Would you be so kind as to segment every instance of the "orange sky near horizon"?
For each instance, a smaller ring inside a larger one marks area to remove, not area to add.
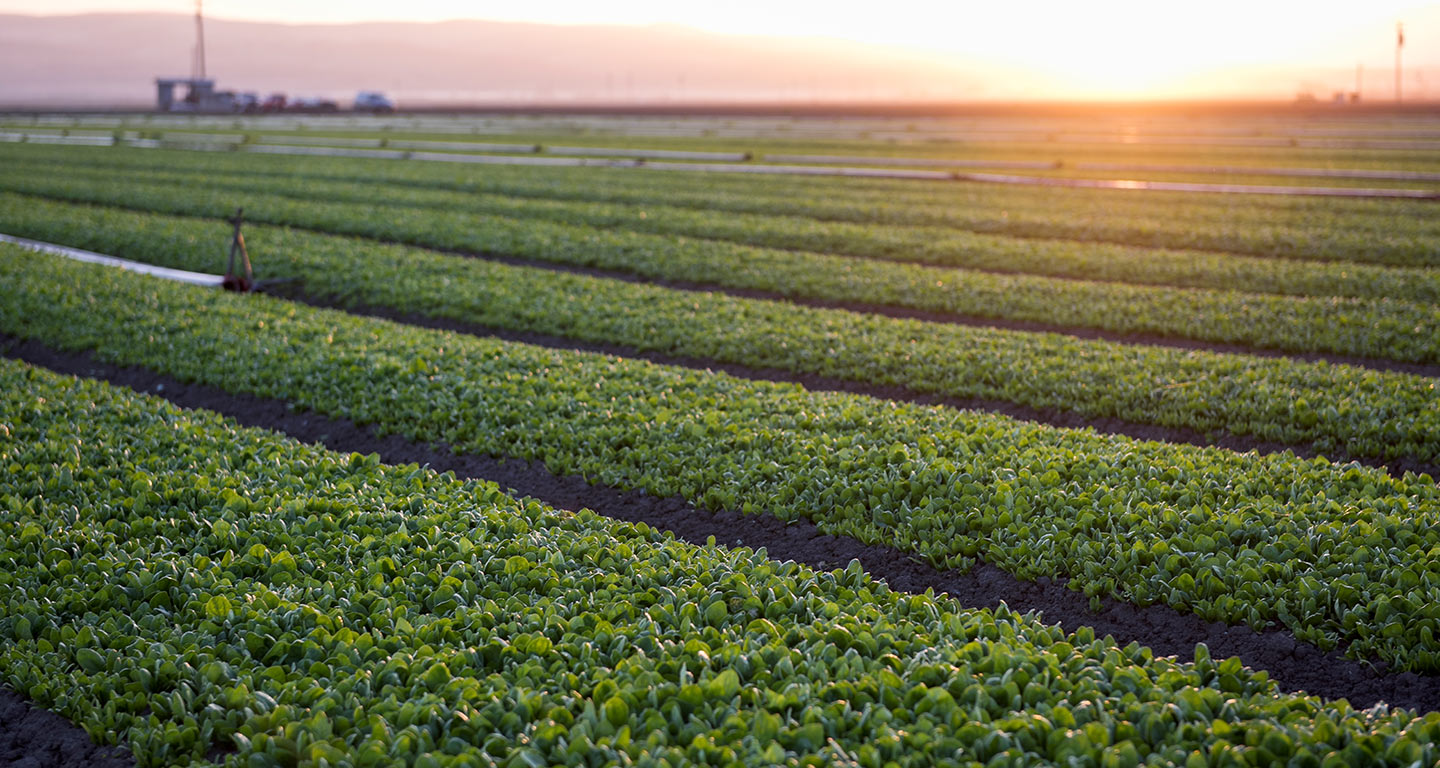
[[[1211,0],[1203,4],[1137,0],[990,3],[893,0],[880,8],[810,0],[731,0],[726,3],[677,3],[672,0],[538,0],[502,5],[450,0],[346,0],[207,0],[206,14],[218,18],[297,23],[343,23],[363,21],[431,21],[465,18],[571,24],[678,24],[722,33],[830,37],[905,49],[925,58],[1004,67],[1031,75],[1031,92],[1083,99],[1178,98],[1252,95],[1246,85],[1259,72],[1314,70],[1318,95],[1352,81],[1357,63],[1367,72],[1367,90],[1386,92],[1393,68],[1396,20],[1406,20],[1407,92],[1440,98],[1440,1],[1398,0],[1310,0]],[[54,14],[96,11],[194,11],[191,0],[0,0],[0,12]]]

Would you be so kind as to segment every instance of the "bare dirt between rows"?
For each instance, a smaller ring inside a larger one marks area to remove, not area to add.
[[[681,497],[659,498],[646,493],[590,484],[582,476],[556,476],[538,462],[452,453],[446,445],[417,443],[396,435],[384,435],[349,421],[291,409],[285,402],[185,383],[138,367],[119,367],[98,361],[89,353],[66,353],[36,342],[0,335],[0,349],[7,356],[64,373],[98,379],[162,397],[182,407],[207,409],[227,415],[243,425],[273,429],[303,441],[318,443],[335,450],[377,454],[387,463],[417,463],[461,476],[491,480],[515,494],[533,497],[560,509],[588,508],[615,519],[645,523],[700,545],[713,535],[719,544],[764,547],[771,559],[799,561],[820,569],[841,568],[854,558],[871,574],[898,590],[921,592],[928,588],[947,593],[965,606],[986,607],[1004,602],[1017,611],[1042,611],[1045,620],[1073,630],[1085,624],[1123,644],[1135,641],[1161,654],[1190,659],[1197,643],[1205,643],[1216,658],[1238,656],[1251,668],[1266,670],[1286,692],[1302,690],[1328,698],[1347,698],[1354,706],[1367,707],[1381,701],[1422,711],[1440,710],[1440,676],[1388,672],[1385,664],[1352,661],[1335,652],[1324,652],[1282,630],[1254,631],[1247,627],[1210,622],[1163,606],[1137,606],[1107,598],[1099,612],[1091,612],[1086,596],[1067,588],[1063,579],[1024,582],[984,562],[966,573],[938,570],[899,550],[821,532],[808,520],[788,524],[771,516],[697,510]]]
[[[1160,251],[1180,250],[1211,255],[1280,260],[1301,263],[1332,264],[1345,263],[1343,259],[1311,259],[1294,255],[1279,255],[1258,250],[1231,250],[1190,244],[1139,242],[1119,237],[1099,238],[1077,234],[1032,233],[998,230],[981,226],[921,222],[912,226],[933,226],[964,232],[1015,239],[1084,245],[1106,245]],[[452,182],[395,177],[385,173],[358,176],[330,173],[310,174],[320,180],[354,184],[379,183],[429,191],[489,194],[529,200],[644,206],[644,201],[609,201],[585,195],[560,194],[553,190],[542,192],[520,189],[476,190],[470,185]],[[1122,280],[1098,280],[1075,275],[1057,274],[992,267],[968,266],[925,259],[891,259],[858,253],[830,251],[829,254],[857,259],[1004,275],[1034,276],[1068,281],[1205,290],[1204,286],[1189,285],[1181,282],[1128,283]],[[206,173],[195,169],[170,167],[163,164],[146,163],[138,165],[107,165],[102,171],[117,172],[134,169],[194,175]],[[226,175],[261,178],[287,178],[293,174],[274,170],[248,169],[229,169]],[[791,212],[788,217],[829,223],[862,224],[867,222],[850,218]],[[684,235],[692,239],[758,245],[741,239],[719,236]],[[702,205],[658,199],[652,202],[693,210],[712,210]],[[1418,265],[1360,261],[1357,265],[1383,267],[1412,267]],[[816,252],[815,248],[769,245],[770,249],[797,252]],[[34,165],[45,164],[49,161],[28,159],[19,161]],[[406,203],[406,207],[426,208],[431,206]],[[736,210],[740,214],[764,212]],[[1270,291],[1255,291],[1266,295]]]
[[[6,686],[0,686],[0,766],[7,768],[64,768],[70,766],[93,768],[132,768],[137,763],[125,748],[96,745],[84,730],[54,713],[32,706],[28,699]]]
[[[1343,258],[1308,258],[1303,256],[1278,254],[1258,249],[1226,249],[1221,247],[1127,239],[1122,236],[1098,237],[1091,233],[1036,233],[952,222],[928,222],[892,223],[897,226],[930,226],[982,235],[990,235],[1019,240],[1028,240],[1085,245],[1107,245],[1150,250],[1177,250],[1223,256],[1233,256],[1324,264],[1346,263]],[[541,191],[522,189],[476,189],[473,185],[449,180],[398,177],[383,171],[360,176],[334,173],[306,174],[309,178],[353,184],[379,183],[423,190],[497,195],[514,198],[549,201],[644,206],[647,201],[598,198],[584,194],[565,194],[552,189]],[[145,162],[138,164],[106,164],[103,171],[160,170],[173,173],[204,176],[209,172],[202,169],[175,167],[162,163]],[[888,222],[825,214],[821,212],[789,212],[783,216],[827,223],[852,224],[886,224]],[[902,263],[1004,274],[1032,275],[1084,281],[1085,278],[998,269],[972,268],[923,260]],[[226,170],[225,175],[267,178],[288,178],[295,175],[290,171],[251,168]],[[713,206],[658,198],[649,202],[686,209],[712,211]],[[1366,261],[1352,263],[1381,267],[1411,267],[1421,265]],[[1271,200],[1253,199],[1255,205],[1288,202],[1282,195]],[[729,210],[739,214],[765,214],[769,212],[742,208]],[[1190,288],[1195,287],[1172,283],[1153,283],[1158,287]],[[47,164],[52,161],[27,159],[20,161],[32,164]],[[857,258],[874,258],[856,254],[836,253]],[[726,238],[695,237],[709,239],[743,242]],[[814,250],[769,246],[782,250]]]
[[[1079,339],[1294,360],[1348,365],[1374,370],[1440,378],[1440,363],[1422,363],[1334,353],[1290,351],[1237,343],[1206,341],[1160,333],[1109,331],[1095,328],[921,309],[893,305],[811,298],[772,291],[724,286],[719,284],[643,276],[622,270],[567,264],[496,252],[436,247],[393,238],[339,232],[303,225],[256,222],[261,224],[334,237],[343,237],[519,266],[701,293],[716,293],[743,299],[767,300],[821,309],[831,309],[943,324],[1038,333],[1055,333]],[[76,201],[66,197],[22,192],[18,194],[70,203],[151,213],[158,213],[148,208],[123,204]],[[167,216],[211,220],[217,217],[203,214],[166,212]],[[868,257],[840,254],[849,258],[875,260]],[[990,270],[971,270],[996,274],[1011,274]],[[1075,281],[1075,278],[1053,277],[1057,279]]]
[[[1098,432],[1138,439],[1267,454],[1290,452],[1306,459],[1321,455],[1310,446],[1279,443],[1225,432],[1203,433],[1194,429],[1133,422],[1116,418],[1099,418],[1053,408],[1038,408],[995,399],[956,397],[923,392],[896,385],[884,385],[772,368],[759,368],[709,359],[665,354],[612,343],[591,342],[536,332],[518,331],[395,310],[391,308],[357,303],[344,303],[304,292],[303,284],[296,282],[270,286],[269,293],[318,308],[331,309],[428,328],[488,337],[557,349],[593,352],[706,371],[717,371],[752,380],[799,384],[808,390],[845,392],[890,400],[990,412],[1060,428],[1090,428]],[[1356,462],[1401,477],[1405,472],[1426,473],[1440,481],[1440,465],[1406,457],[1388,462],[1330,451],[1325,457],[1338,463]]]
[[[883,304],[811,298],[764,290],[733,287],[712,283],[649,277],[622,270],[561,263],[497,252],[435,247],[393,238],[347,233],[291,224],[272,225],[326,236],[344,237],[517,266],[701,293],[714,293],[745,299],[766,300],[822,309],[831,309],[943,324],[1038,333],[1056,333],[1080,339],[1295,360],[1349,365],[1374,370],[1440,378],[1440,364],[1411,362],[1331,353],[1287,351],[1244,344],[1207,341],[1157,333],[1106,331],[1102,329],[938,311]],[[214,218],[201,215],[192,218]]]
[[[647,277],[619,270],[571,265],[499,253],[437,248],[395,240],[358,236],[362,239],[524,267],[535,268],[702,293],[715,293],[746,299],[766,300],[822,309],[831,309],[943,324],[1039,333],[1055,333],[1081,339],[1263,357],[1349,365],[1374,370],[1440,378],[1440,364],[1411,362],[1329,353],[1288,351],[1235,343],[1214,342],[1155,333],[1109,331],[1092,328],[937,311],[882,304],[820,299],[763,290],[731,287],[710,283]],[[336,236],[334,232],[312,229],[314,233]]]
[[[1150,282],[1130,283],[1118,278],[1104,279],[1061,273],[1049,273],[990,266],[969,265],[922,258],[893,258],[860,252],[827,250],[822,248],[760,243],[730,236],[677,233],[670,234],[692,240],[743,245],[793,253],[822,253],[826,255],[844,257],[858,261],[896,264],[900,266],[914,266],[945,270],[954,270],[1010,277],[1034,277],[1073,282],[1134,287],[1167,288],[1182,290],[1219,290],[1208,286],[1187,284],[1183,282]],[[350,177],[333,174],[314,174],[314,178],[341,183],[360,184],[370,180],[427,191],[446,192],[464,192],[461,186],[449,185],[436,186],[411,180],[382,177]],[[596,202],[584,197],[550,197],[520,192],[494,192],[494,194],[511,198],[531,200],[587,203]],[[1148,248],[1154,250],[1175,250],[1245,258],[1268,258],[1251,254],[1238,254],[1221,251],[1204,251],[1200,249],[1129,245],[1118,243],[1094,243],[1131,248]],[[485,252],[470,252],[465,254],[525,265],[547,267],[564,265]],[[409,202],[401,202],[394,205],[419,210],[439,210],[462,213],[472,212],[460,207]],[[1293,298],[1363,298],[1370,297],[1338,295],[1309,296],[1304,294],[1289,294],[1254,289],[1253,293]],[[1077,241],[1061,238],[993,233],[975,233],[999,237],[1073,243]],[[289,176],[268,171],[232,171],[228,175],[268,178]],[[1285,354],[1300,359],[1314,360],[1324,358],[1321,354],[1288,353],[1266,350],[1260,354],[1275,355]],[[143,170],[162,170],[183,174],[195,174],[194,169],[145,166]],[[968,315],[966,321],[977,325],[997,323],[994,319]],[[303,200],[315,200],[310,196],[293,194],[284,190],[271,190],[272,193]],[[1344,360],[1336,359],[1332,362],[1367,360],[1372,368],[1376,364],[1375,360],[1353,356]],[[1137,339],[1175,339],[1180,338],[1151,335],[1130,335]],[[1248,348],[1241,345],[1218,344],[1218,347],[1234,347],[1235,351],[1247,353]],[[640,229],[633,232],[663,236],[667,233]],[[388,241],[433,250],[446,250],[428,246]],[[610,277],[614,275],[596,270],[586,273]],[[591,225],[601,229],[612,228],[605,225]],[[1041,324],[1033,324],[1036,328],[1049,329]],[[119,169],[107,168],[101,172],[111,172]],[[307,229],[316,232],[329,233],[319,229]],[[1019,322],[1017,328],[1027,325]],[[1334,263],[1317,261],[1316,264]],[[1387,266],[1367,264],[1363,266]],[[864,305],[879,307],[883,305]]]

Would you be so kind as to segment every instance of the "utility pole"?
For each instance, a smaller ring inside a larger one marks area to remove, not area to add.
[[[1401,54],[1404,43],[1403,23],[1397,21],[1397,39],[1395,53],[1395,98],[1398,105],[1402,100],[1402,65]]]
[[[198,79],[206,78],[203,24],[203,11],[202,6],[203,0],[196,0],[196,22],[197,38],[194,67],[195,71],[194,76]]]

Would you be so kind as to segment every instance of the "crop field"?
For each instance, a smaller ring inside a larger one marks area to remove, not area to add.
[[[0,764],[130,766],[525,766],[678,765],[1351,767],[1440,766],[1440,121],[1425,114],[1323,113],[1188,117],[771,118],[600,116],[193,117],[0,115]],[[208,276],[223,273],[239,209],[260,292],[234,293],[66,257],[44,243]]]

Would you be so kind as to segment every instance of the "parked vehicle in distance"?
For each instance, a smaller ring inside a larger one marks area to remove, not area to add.
[[[300,112],[337,112],[340,108],[335,101],[318,97],[300,97],[290,102],[285,111]]]
[[[353,108],[355,112],[369,112],[377,114],[392,113],[396,110],[394,103],[382,93],[377,91],[359,91],[356,96]]]

